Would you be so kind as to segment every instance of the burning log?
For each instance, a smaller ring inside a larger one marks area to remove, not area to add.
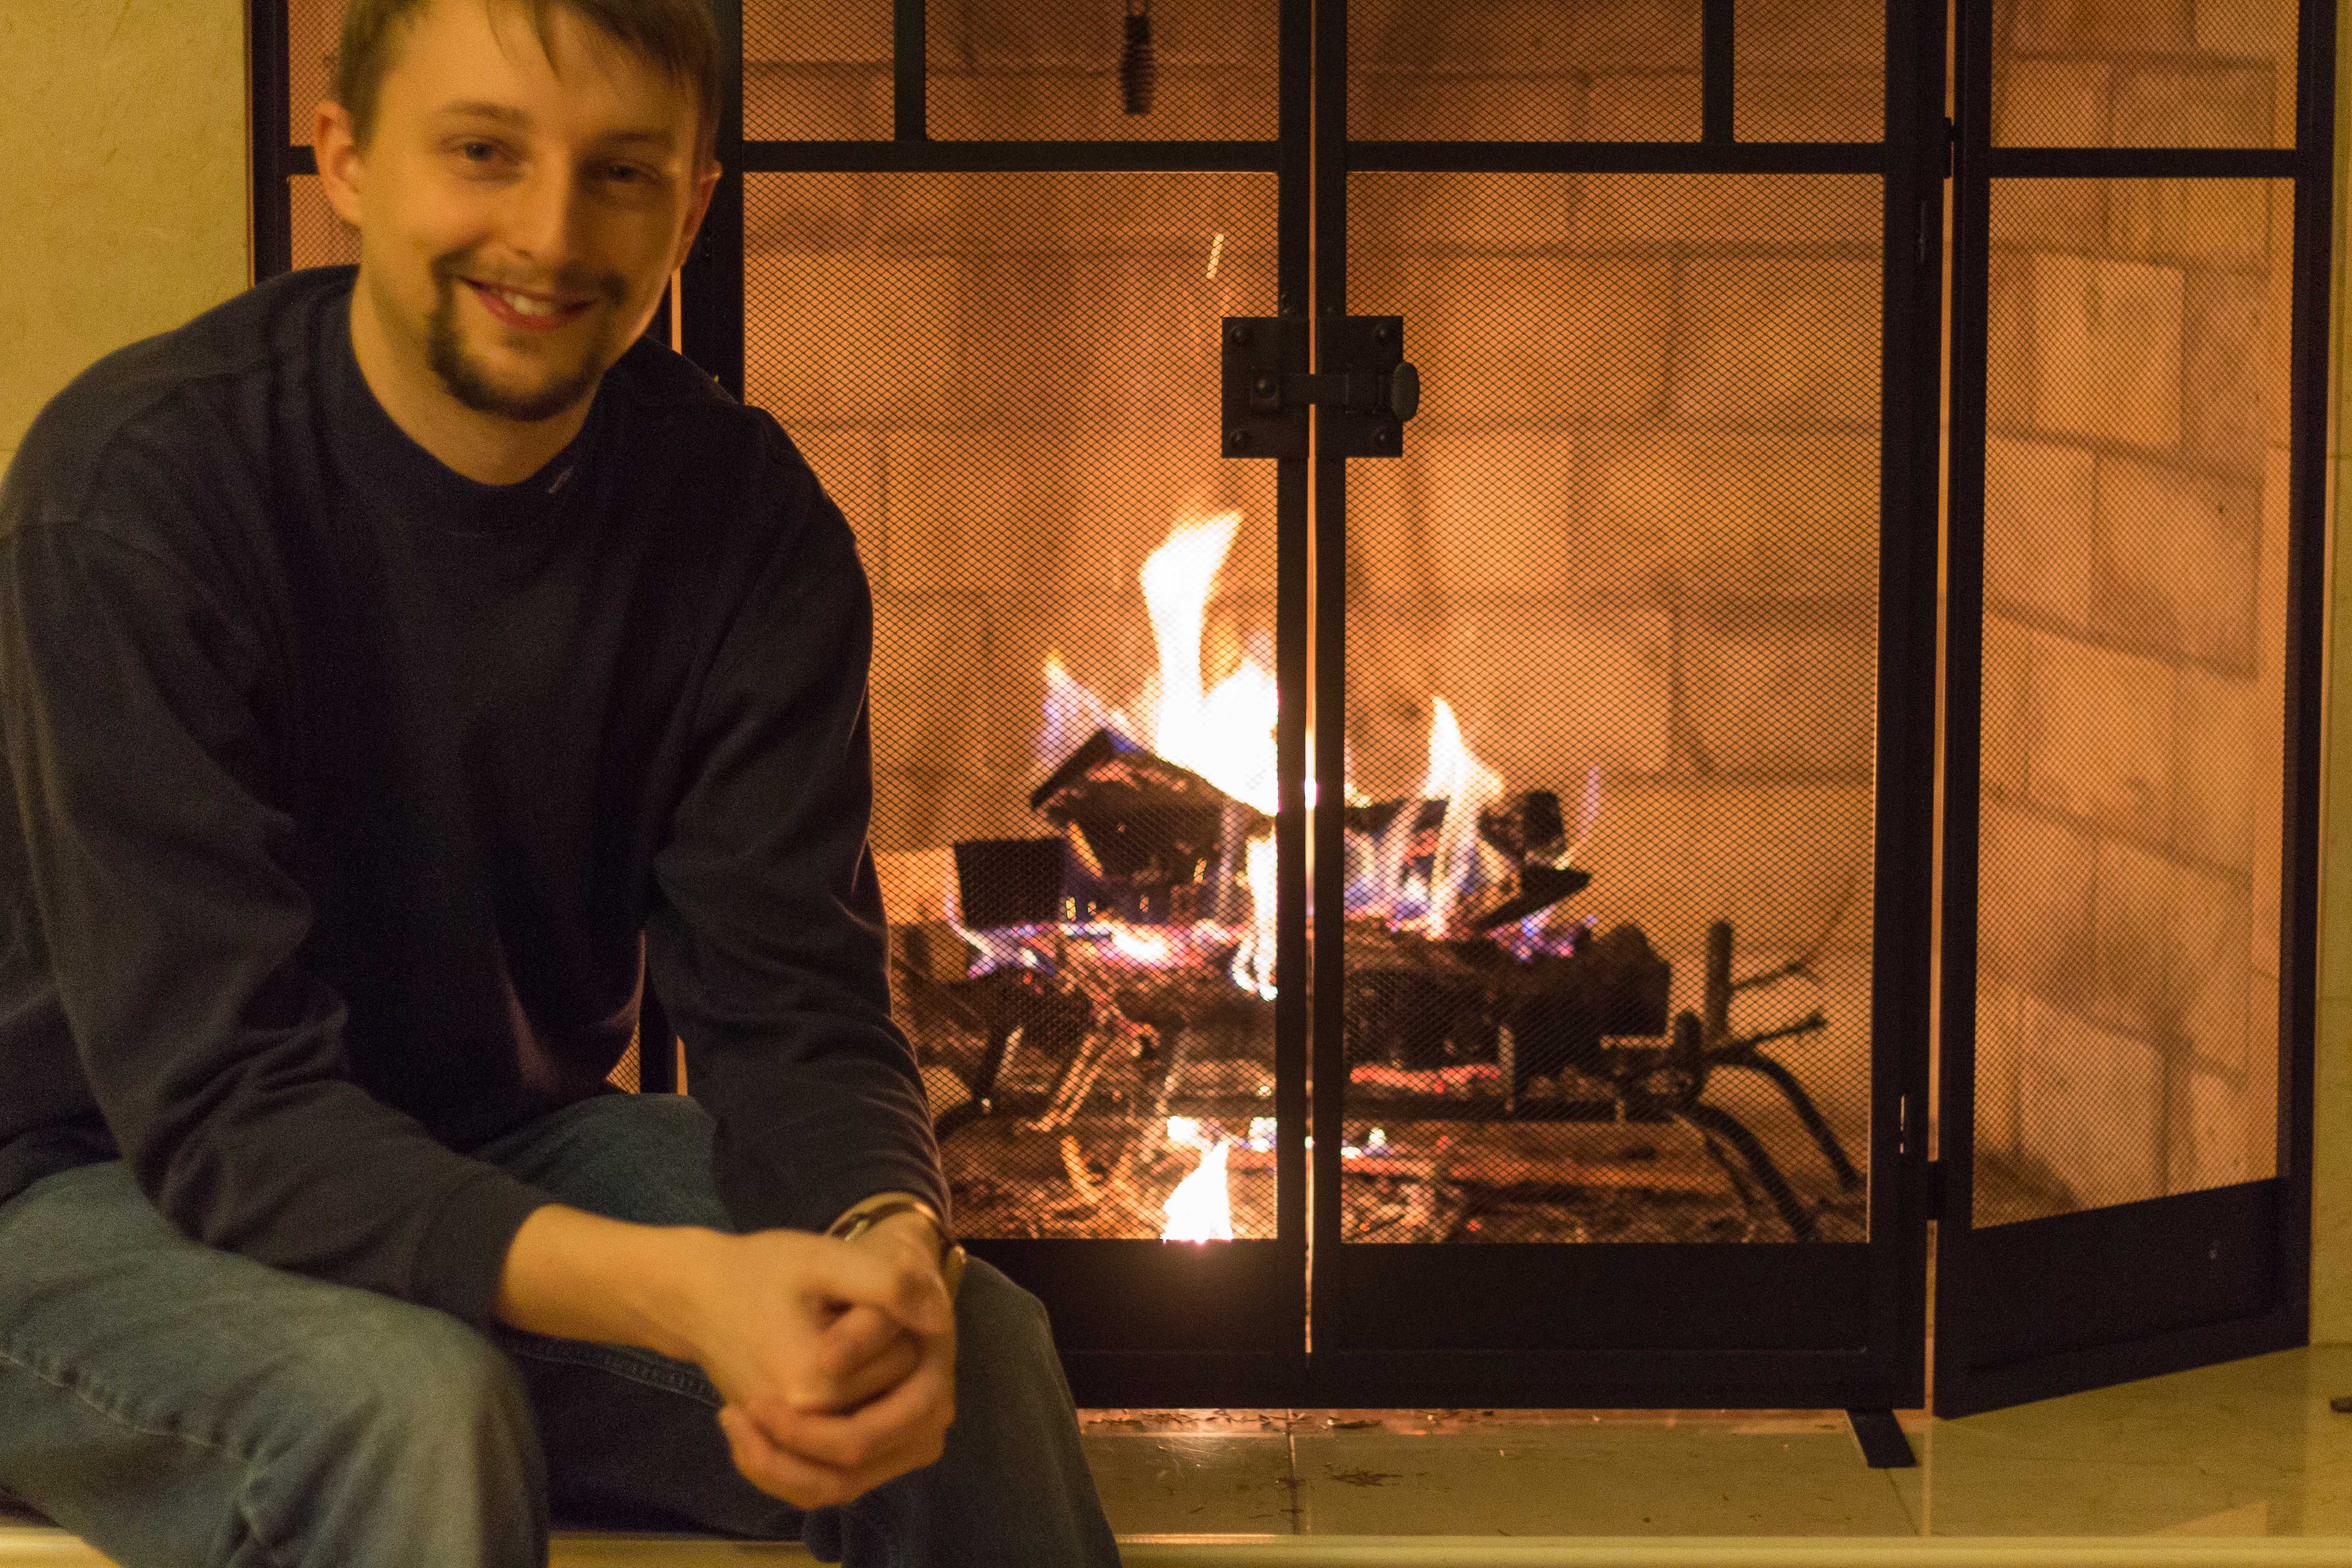
[[[1635,925],[1580,940],[1570,953],[1538,952],[1523,960],[1489,940],[1435,941],[1370,920],[1349,921],[1344,1036],[1348,1060],[1412,1071],[1491,1062],[1506,1092],[1515,1096],[1531,1079],[1570,1069],[1601,1076],[1604,1036],[1659,1036],[1666,1032],[1671,969]]]
[[[1551,791],[1527,791],[1478,813],[1479,836],[1497,851],[1517,860],[1554,853],[1565,847],[1565,827],[1559,796]],[[1350,805],[1345,808],[1346,831],[1377,839],[1385,834],[1407,804],[1401,800]],[[1451,801],[1440,797],[1415,803],[1414,837],[1407,858],[1425,860],[1434,852],[1434,837],[1440,830]]]
[[[1490,885],[1466,890],[1468,900],[1457,910],[1470,930],[1484,934],[1526,921],[1590,886],[1591,873],[1552,861],[1566,849],[1565,826],[1558,795],[1551,791],[1527,791],[1477,812],[1477,838],[1509,872]],[[1352,865],[1367,868],[1383,854],[1393,856],[1396,870],[1428,887],[1438,874],[1434,862],[1452,801],[1444,797],[1419,800],[1409,826],[1399,824],[1407,802],[1391,801],[1352,805],[1345,810]],[[1386,843],[1391,833],[1403,836],[1394,844]]]
[[[952,847],[961,922],[981,929],[1050,924],[1063,920],[1073,880],[1070,847],[1063,837],[960,841]],[[1077,918],[1073,908],[1066,918]]]
[[[1239,919],[1230,905],[1248,839],[1271,832],[1273,818],[1221,790],[1200,773],[1167,760],[1113,730],[1100,729],[1076,749],[1031,796],[1031,807],[1071,835],[1087,888],[1065,899],[1093,899],[1097,913],[1135,924],[1188,923],[1198,919]]]

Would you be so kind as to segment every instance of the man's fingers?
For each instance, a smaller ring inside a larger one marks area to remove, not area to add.
[[[811,1462],[773,1443],[755,1422],[736,1406],[727,1405],[719,1412],[719,1422],[729,1442],[732,1462],[746,1479],[763,1491],[804,1510],[842,1504],[859,1495],[837,1470]]]
[[[826,1406],[803,1406],[823,1413],[840,1414],[852,1411],[898,1386],[919,1366],[921,1359],[920,1342],[902,1330],[880,1353],[834,1377],[836,1397]]]
[[[723,1407],[719,1416],[738,1470],[761,1489],[803,1510],[848,1503],[878,1486],[933,1461],[938,1456],[936,1444],[927,1449],[920,1439],[856,1467],[844,1468],[826,1465],[774,1440],[739,1406]]]
[[[862,1305],[877,1308],[919,1334],[941,1334],[953,1330],[953,1310],[935,1267],[898,1248],[871,1247],[849,1242],[827,1241],[814,1280],[815,1288],[833,1300],[852,1307]]]
[[[794,1406],[803,1410],[841,1412],[856,1407],[898,1383],[919,1363],[919,1343],[908,1331],[878,1308],[860,1305],[848,1308],[823,1331],[810,1359],[786,1392]]]
[[[874,1306],[851,1306],[824,1331],[819,1361],[827,1373],[843,1374],[882,1354],[895,1342],[908,1338],[907,1331],[897,1320]]]
[[[907,1449],[929,1449],[931,1458],[953,1416],[952,1348],[937,1341],[925,1343],[926,1359],[894,1387],[845,1415],[798,1409],[777,1403],[757,1406],[752,1413],[771,1440],[812,1460],[844,1469],[868,1465],[881,1456]]]

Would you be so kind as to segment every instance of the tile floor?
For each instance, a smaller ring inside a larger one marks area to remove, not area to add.
[[[1186,1563],[1338,1565],[1738,1563],[1754,1568],[1906,1562],[2237,1568],[2252,1563],[2352,1564],[2352,1415],[2330,1412],[2329,1397],[2352,1392],[2352,1345],[2297,1350],[1949,1422],[1902,1415],[1920,1465],[1910,1470],[1870,1470],[1838,1412],[1086,1411],[1086,1447],[1131,1568]],[[809,1560],[798,1549],[614,1536],[559,1542],[555,1568]],[[55,1532],[14,1530],[0,1517],[0,1564],[98,1565],[105,1560]]]
[[[1971,1537],[2079,1536],[2337,1537],[2352,1551],[2352,1415],[2330,1412],[2329,1396],[2352,1393],[2352,1346],[2289,1352],[1948,1422],[1904,1413],[1918,1468],[1870,1470],[1839,1412],[1607,1412],[1087,1411],[1085,1435],[1107,1509],[1123,1539],[1186,1535]]]

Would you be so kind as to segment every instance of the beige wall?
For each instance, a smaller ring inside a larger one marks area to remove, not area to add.
[[[173,326],[243,289],[248,278],[244,28],[241,0],[5,0],[0,16],[0,165],[11,172],[0,193],[0,461],[5,461],[40,406],[72,376],[105,352]]]

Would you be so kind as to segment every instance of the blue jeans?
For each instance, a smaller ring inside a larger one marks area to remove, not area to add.
[[[818,1558],[865,1568],[1001,1564],[1007,1568],[1095,1568],[1118,1557],[1080,1450],[1073,1404],[1038,1300],[975,1259],[960,1289],[956,1416],[941,1459],[841,1508],[803,1514],[751,1487],[733,1468],[714,1413],[721,1401],[696,1367],[634,1349],[472,1327],[438,1310],[289,1273],[184,1238],[156,1213],[119,1160],[51,1175],[0,1207],[0,1485],[129,1568],[535,1568],[547,1561],[549,1521],[804,1541]],[[731,1228],[710,1184],[711,1119],[685,1097],[608,1095],[562,1109],[478,1152],[570,1205],[625,1220]]]

